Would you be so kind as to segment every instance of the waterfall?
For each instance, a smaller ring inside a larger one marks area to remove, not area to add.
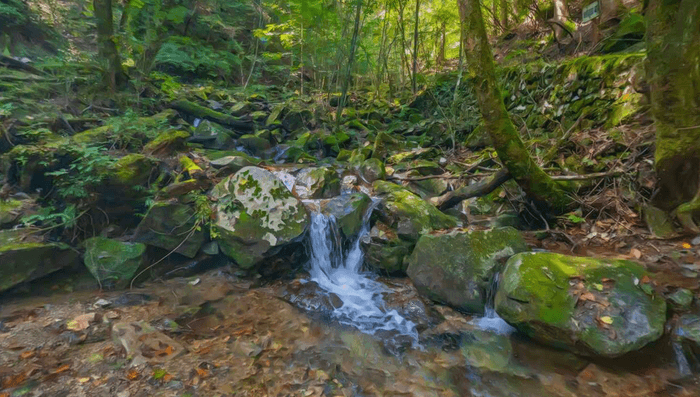
[[[472,323],[481,329],[503,335],[507,335],[515,331],[515,329],[503,320],[496,312],[494,307],[495,291],[497,290],[498,284],[499,274],[497,273],[494,277],[491,287],[486,293],[485,316],[472,320]]]
[[[415,345],[419,339],[415,324],[402,316],[395,310],[387,310],[382,294],[388,292],[387,288],[381,283],[372,279],[370,274],[363,273],[361,270],[364,258],[360,245],[360,239],[369,232],[369,214],[371,208],[365,216],[361,232],[350,243],[347,249],[343,249],[342,239],[334,217],[318,213],[313,214],[309,235],[310,251],[310,260],[309,264],[311,277],[321,288],[331,294],[335,294],[343,303],[333,310],[332,316],[340,323],[352,326],[367,334],[374,334],[378,331],[383,330],[410,337]]]

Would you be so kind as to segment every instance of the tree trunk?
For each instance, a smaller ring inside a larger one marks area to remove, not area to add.
[[[417,91],[417,62],[418,54],[419,22],[420,0],[416,0],[415,17],[414,35],[413,46],[413,53],[412,76],[412,92],[415,94]]]
[[[347,100],[347,94],[349,87],[354,60],[358,37],[361,17],[362,0],[357,0],[356,11],[352,38],[350,52],[348,59],[346,74],[343,83],[341,98],[336,113],[336,122],[339,126],[342,112]]]
[[[463,43],[470,80],[475,92],[485,127],[491,138],[499,157],[512,176],[527,194],[540,208],[561,211],[567,207],[570,200],[559,184],[552,180],[537,164],[530,155],[523,143],[505,107],[497,80],[495,67],[491,48],[489,44],[479,0],[457,0],[463,32]]]
[[[654,203],[660,208],[674,212],[680,222],[689,231],[700,234],[700,230],[695,221],[700,219],[700,68],[700,3],[696,0],[650,0],[647,11],[647,73],[651,98],[651,113],[655,120],[656,138],[655,167],[658,179]]]
[[[448,24],[444,20],[441,24],[441,30],[440,35],[441,33],[439,48],[437,63],[437,66],[440,67],[444,66],[445,61],[446,39],[446,25]]]
[[[566,0],[553,0],[554,5],[553,26],[554,33],[558,41],[564,37],[564,30],[562,27],[568,20],[569,16],[568,7]]]
[[[122,66],[120,57],[116,46],[113,27],[112,0],[94,0],[93,4],[97,25],[98,52],[100,59],[107,61],[107,67],[104,78],[108,86],[113,90],[124,87],[128,80],[127,76]]]
[[[507,0],[501,0],[500,2],[501,20],[501,24],[504,30],[507,31],[509,27],[509,23],[508,12],[509,8],[507,2]],[[495,3],[496,0],[494,0]]]

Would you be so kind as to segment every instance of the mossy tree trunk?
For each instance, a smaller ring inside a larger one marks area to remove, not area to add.
[[[489,44],[479,0],[457,0],[462,24],[462,37],[469,76],[474,88],[485,127],[491,138],[499,157],[512,176],[532,200],[541,207],[559,211],[564,210],[571,201],[559,184],[554,181],[538,166],[525,147],[505,107],[497,80],[495,67],[491,48]]]
[[[128,81],[127,76],[123,69],[115,41],[113,25],[112,0],[94,0],[93,5],[96,19],[97,31],[98,50],[100,59],[107,63],[107,67],[104,74],[105,81],[109,87],[114,90],[125,86]]]
[[[658,179],[654,201],[657,206],[668,211],[673,211],[687,231],[700,233],[696,220],[700,219],[700,65],[700,0],[650,0],[647,9],[647,76],[650,88],[652,114],[655,120],[656,138],[655,166]]]

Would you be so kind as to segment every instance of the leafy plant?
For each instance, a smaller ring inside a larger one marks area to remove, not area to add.
[[[116,160],[108,155],[104,148],[93,146],[84,147],[80,146],[68,148],[72,157],[76,159],[67,167],[45,174],[54,177],[54,182],[59,196],[68,200],[75,200],[87,198],[92,190],[103,182],[107,175],[106,171]]]

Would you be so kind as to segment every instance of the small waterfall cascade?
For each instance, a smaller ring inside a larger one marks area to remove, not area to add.
[[[491,287],[487,292],[485,310],[485,316],[472,320],[472,323],[482,330],[493,332],[497,334],[506,335],[513,333],[515,329],[503,320],[496,312],[494,306],[495,295],[498,285],[499,274],[497,273],[494,277]]]
[[[309,265],[311,277],[323,290],[338,297],[343,304],[333,310],[332,315],[339,323],[355,327],[364,333],[373,335],[382,330],[411,338],[415,346],[418,341],[418,334],[414,323],[406,319],[395,310],[387,310],[382,294],[389,291],[383,284],[372,279],[370,274],[361,272],[364,257],[360,245],[361,238],[369,233],[369,219],[371,208],[365,216],[361,232],[344,250],[341,236],[334,217],[318,213],[313,214],[309,236],[310,260]]]
[[[683,377],[691,376],[692,374],[691,366],[679,341],[675,339],[671,342],[677,369],[679,374]],[[681,328],[677,328],[674,332],[679,336],[683,336],[685,334]]]

